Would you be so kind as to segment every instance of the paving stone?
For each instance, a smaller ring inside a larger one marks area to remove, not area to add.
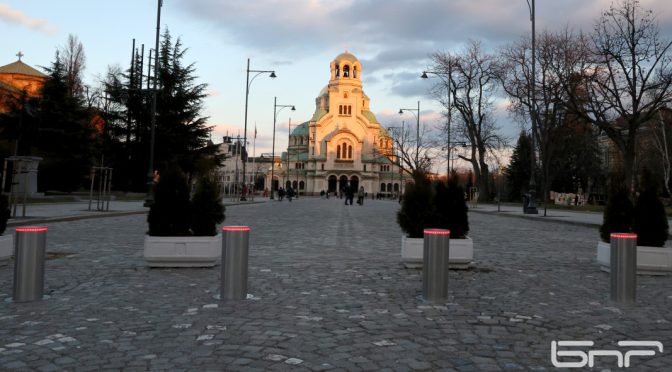
[[[45,288],[52,296],[40,302],[23,304],[0,302],[0,369],[48,370],[51,365],[70,370],[134,369],[167,370],[292,370],[355,370],[370,369],[407,371],[413,369],[475,371],[486,370],[549,370],[552,340],[595,340],[597,348],[623,340],[657,340],[672,346],[672,315],[669,311],[672,277],[638,277],[638,306],[624,307],[608,301],[609,278],[594,262],[597,228],[471,212],[470,225],[475,248],[475,264],[472,270],[450,270],[448,301],[432,305],[421,300],[422,271],[403,269],[399,256],[401,232],[395,221],[398,203],[374,200],[359,208],[351,208],[333,199],[301,198],[289,204],[276,202],[227,207],[227,224],[251,225],[248,290],[255,300],[220,302],[212,297],[219,292],[220,269],[147,269],[142,254],[146,215],[138,215],[49,223],[48,251],[74,253],[70,256],[46,261]],[[672,354],[636,358],[638,367],[666,371],[672,363]],[[12,265],[0,266],[0,288],[12,288]],[[612,368],[597,359],[596,368]],[[290,359],[302,361],[294,366],[283,362]]]

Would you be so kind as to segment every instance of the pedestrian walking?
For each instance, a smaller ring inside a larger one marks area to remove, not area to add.
[[[361,186],[358,191],[358,199],[357,203],[360,205],[363,205],[364,200],[365,196],[365,190],[363,186]]]
[[[291,202],[293,197],[294,197],[294,190],[290,185],[287,190],[287,197],[289,202]]]
[[[279,202],[280,201],[282,201],[285,195],[285,191],[281,186],[278,191]]]

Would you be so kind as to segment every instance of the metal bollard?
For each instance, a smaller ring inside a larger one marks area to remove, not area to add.
[[[443,229],[424,229],[423,264],[423,298],[429,301],[438,302],[447,300],[448,288],[449,245],[450,231]]]
[[[14,275],[13,298],[13,302],[25,302],[41,300],[43,299],[45,261],[46,251],[46,233],[48,229],[45,227],[21,227],[16,228],[15,243],[15,260]]]
[[[222,300],[241,300],[247,298],[248,263],[249,239],[250,228],[246,226],[226,226],[222,228],[223,235],[222,240],[221,284],[221,291],[220,295]]]
[[[610,266],[610,292],[612,301],[627,303],[632,303],[636,302],[636,280],[637,258],[637,235],[629,233],[611,233]]]

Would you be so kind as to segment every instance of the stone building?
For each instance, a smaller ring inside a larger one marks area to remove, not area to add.
[[[328,84],[320,92],[315,101],[316,109],[311,119],[296,126],[291,132],[287,151],[282,156],[282,161],[286,166],[275,172],[273,185],[276,190],[281,184],[284,188],[289,185],[307,195],[316,195],[323,191],[336,192],[348,185],[357,190],[362,185],[368,193],[382,193],[390,196],[399,192],[402,184],[397,159],[394,155],[393,141],[388,132],[378,121],[370,109],[370,100],[362,88],[362,64],[352,53],[344,52],[336,57],[330,64],[330,78]],[[266,182],[271,180],[268,172]]]
[[[11,100],[18,100],[24,93],[29,97],[33,97],[38,96],[47,76],[34,68],[21,61],[23,54],[19,52],[17,55],[19,59],[12,63],[0,67],[0,112],[6,112],[11,110]]]

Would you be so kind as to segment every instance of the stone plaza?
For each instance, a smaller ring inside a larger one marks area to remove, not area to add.
[[[219,301],[220,267],[205,269],[148,269],[142,256],[143,241],[147,226],[144,213],[116,216],[48,221],[45,300],[27,303],[12,303],[13,261],[0,268],[0,370],[54,371],[59,370],[172,370],[379,370],[398,371],[419,370],[476,371],[555,370],[551,360],[551,341],[572,340],[594,341],[596,349],[617,349],[618,340],[659,341],[666,347],[662,354],[632,357],[631,370],[665,370],[672,366],[672,289],[672,276],[637,276],[637,304],[628,306],[609,301],[609,274],[599,270],[595,260],[595,247],[599,237],[597,227],[538,218],[514,218],[478,207],[470,212],[470,234],[474,242],[474,264],[470,270],[450,270],[449,297],[445,303],[429,303],[422,300],[421,270],[405,269],[400,261],[401,231],[396,222],[397,202],[367,199],[363,206],[345,206],[342,200],[305,197],[290,202],[267,201],[227,206],[225,225],[250,225],[248,301]],[[595,369],[617,369],[614,357],[596,357]]]

